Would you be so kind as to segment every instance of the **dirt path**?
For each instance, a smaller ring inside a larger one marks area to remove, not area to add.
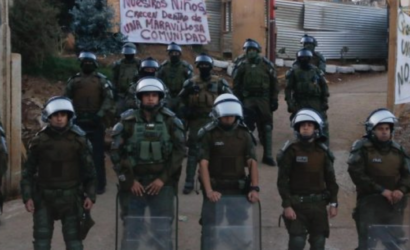
[[[341,188],[339,198],[340,208],[338,217],[331,221],[331,235],[326,248],[330,250],[347,250],[356,247],[356,233],[351,216],[351,212],[354,206],[354,188],[346,171],[346,163],[348,152],[353,141],[360,137],[364,132],[363,123],[369,112],[377,108],[385,106],[387,78],[385,74],[363,78],[349,82],[331,85],[330,109],[328,113],[330,124],[331,148],[336,156],[335,168],[337,173],[337,179]],[[260,171],[262,214],[263,249],[276,249],[281,250],[286,249],[288,236],[284,227],[278,228],[277,218],[281,212],[280,199],[276,189],[277,168],[268,167],[260,164]],[[93,212],[93,216],[97,224],[92,230],[84,243],[87,250],[109,250],[114,249],[115,182],[115,178],[107,163],[108,174],[110,172],[108,189],[104,195],[99,196]],[[32,222],[31,215],[25,212],[24,207],[20,200],[5,203],[5,214],[0,218],[0,249],[26,250],[32,248]],[[203,196],[194,194],[186,196],[181,194],[179,215],[187,216],[188,220],[179,224],[180,250],[199,250],[200,228],[198,222]],[[274,132],[274,154],[283,145],[285,141],[292,137],[292,132],[289,127],[289,121],[283,94],[281,95],[279,109],[274,116],[275,127]],[[60,223],[56,223],[53,241],[53,249],[64,249]],[[262,148],[258,146],[258,155],[262,156]],[[184,175],[180,178],[184,181]],[[180,186],[184,183],[181,180]]]

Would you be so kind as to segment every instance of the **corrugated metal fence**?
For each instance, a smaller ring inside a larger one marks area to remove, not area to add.
[[[363,59],[386,58],[387,54],[387,29],[388,25],[387,20],[387,9],[379,9],[371,7],[330,3],[324,2],[307,1],[304,3],[279,0],[275,2],[277,7],[276,15],[276,19],[278,31],[277,38],[277,49],[286,48],[286,54],[279,54],[279,57],[286,58],[288,57],[294,59],[296,53],[301,47],[300,40],[303,35],[307,34],[315,37],[319,44],[316,50],[323,53],[326,58],[331,59],[340,59],[340,52],[343,47],[348,47],[348,52],[344,56],[345,58],[356,59],[356,58]]]
[[[221,11],[221,4],[222,4],[220,0],[207,0],[205,1],[208,14],[208,24],[210,33],[211,41],[208,45],[206,45],[207,48],[212,51],[220,51],[221,49],[221,16],[222,18]]]

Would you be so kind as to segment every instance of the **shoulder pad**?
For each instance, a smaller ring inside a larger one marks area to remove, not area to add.
[[[187,68],[192,71],[193,71],[193,66],[191,64],[184,60],[182,60],[182,64]]]
[[[230,85],[229,84],[224,78],[220,77],[219,80],[223,85],[229,87],[230,89]]]
[[[284,145],[280,150],[283,152],[287,151],[289,147],[293,144],[293,141],[289,140],[287,141],[286,141]]]
[[[73,125],[70,130],[80,136],[86,136],[86,132],[82,130],[79,126],[75,125]]]
[[[39,133],[41,132],[39,132],[30,140],[29,145],[29,149],[31,149],[37,146],[40,142],[40,138]]]
[[[273,68],[274,68],[274,66],[272,62],[268,59],[265,57],[261,57],[263,58],[263,62],[269,66]]]
[[[101,73],[99,72],[98,71],[96,75],[100,78],[106,79],[107,77]]]
[[[161,113],[167,116],[173,117],[176,116],[175,113],[166,107],[162,107],[161,109]]]
[[[321,61],[325,62],[326,60],[326,59],[322,53],[315,51],[314,54],[317,58],[318,57]]]
[[[196,76],[192,77],[192,78],[185,81],[183,85],[183,88],[190,88],[194,83],[193,81]]]
[[[353,144],[351,149],[352,153],[353,151],[357,151],[359,150],[366,144],[367,140],[368,139],[363,138],[363,139],[356,140]]]
[[[68,82],[74,79],[75,79],[75,78],[80,76],[80,73],[78,73],[70,77],[67,81]]]
[[[240,123],[239,121],[238,128],[246,130],[249,134],[255,146],[257,145],[257,141],[254,135],[253,134],[242,120]]]
[[[185,131],[185,128],[181,120],[175,116],[173,116],[173,122],[176,127],[183,131]]]
[[[121,120],[131,120],[136,118],[135,113],[136,112],[132,109],[129,109],[125,111],[121,114]]]
[[[6,137],[5,136],[5,132],[2,126],[0,126],[0,136]]]
[[[166,65],[170,62],[168,60],[164,60],[161,65],[161,67]]]
[[[406,152],[402,146],[398,143],[396,141],[392,141],[392,147],[397,149],[402,152],[406,154]]]
[[[201,128],[198,132],[198,138],[200,139],[208,132],[212,130],[217,127],[217,122],[213,121],[206,124],[206,125]]]
[[[111,136],[113,137],[118,135],[123,131],[124,127],[122,123],[120,122],[118,122],[113,128],[111,132]]]
[[[290,69],[286,72],[285,77],[287,79],[289,79],[293,72],[293,68]]]
[[[319,143],[319,145],[328,155],[332,161],[332,163],[335,159],[334,154],[332,153],[327,145],[323,143]]]

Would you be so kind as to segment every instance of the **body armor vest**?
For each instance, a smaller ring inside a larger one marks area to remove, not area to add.
[[[238,180],[245,177],[245,171],[244,169],[247,164],[245,159],[247,142],[246,141],[246,133],[248,132],[240,128],[236,128],[233,134],[225,132],[217,128],[210,132],[212,140],[211,141],[210,157],[209,162],[209,169],[210,177],[219,180]]]
[[[208,115],[211,111],[215,100],[218,96],[219,86],[219,77],[212,75],[209,81],[205,81],[198,76],[193,77],[191,80],[194,84],[191,88],[199,88],[199,92],[189,95],[189,101],[188,103],[190,107],[195,109],[198,115]]]
[[[94,113],[98,112],[102,104],[103,100],[103,86],[99,77],[94,74],[89,75],[82,75],[74,78],[73,91],[74,89],[73,96],[73,103],[76,113],[84,113],[88,112],[90,113]]]
[[[251,96],[253,91],[254,92],[260,93],[265,92],[269,94],[270,90],[270,76],[267,67],[263,61],[261,57],[259,61],[255,64],[252,64],[248,62],[243,62],[245,63],[244,86],[244,91],[249,91]]]
[[[291,193],[295,195],[302,195],[315,193],[317,194],[323,192],[326,188],[324,180],[324,168],[326,161],[326,152],[320,148],[316,145],[312,146],[309,150],[303,150],[303,146],[297,143],[292,146],[295,152],[295,158],[292,163],[292,167],[290,175],[290,185]]]
[[[122,61],[121,62],[119,69],[119,73],[118,86],[114,86],[117,88],[118,92],[122,94],[127,93],[128,89],[133,81],[135,74],[138,70],[138,65],[136,61],[132,62],[133,63]]]
[[[309,70],[303,70],[298,67],[294,69],[295,83],[295,90],[294,90],[296,98],[301,99],[306,99],[314,97],[314,98],[318,98],[322,95],[322,91],[320,86],[319,83],[320,77],[317,73],[316,69],[314,68],[313,68]]]
[[[72,132],[68,131],[61,135],[52,136],[48,135],[49,131],[45,131],[40,133],[40,143],[38,147],[38,156],[39,160],[38,167],[38,185],[44,188],[59,188],[63,189],[73,187],[80,184],[80,170],[81,164],[79,154],[80,156],[81,145],[76,138],[77,135]]]
[[[367,156],[366,173],[378,184],[390,190],[393,190],[397,188],[397,184],[400,178],[400,168],[403,163],[403,158],[398,150],[392,147],[388,152],[382,153],[372,146],[366,146],[367,152]]]
[[[163,75],[161,79],[169,89],[172,96],[173,97],[175,97],[181,90],[183,86],[184,81],[186,80],[185,73],[185,67],[182,62],[177,63],[179,64],[173,65],[171,63],[167,63],[164,67],[163,71]]]
[[[126,146],[129,154],[132,157],[136,164],[133,172],[137,175],[152,175],[159,174],[164,168],[172,153],[172,146],[171,137],[167,127],[164,115],[160,113],[156,114],[155,120],[149,123],[145,122],[138,112],[133,130],[133,135],[129,138]]]

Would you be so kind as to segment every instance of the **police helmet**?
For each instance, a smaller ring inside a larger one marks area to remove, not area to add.
[[[236,96],[232,94],[223,94],[219,96],[218,96],[214,102],[213,108],[211,114],[212,117],[216,119],[227,116],[234,116],[241,119],[243,118],[242,104]]]
[[[135,55],[137,53],[137,49],[135,45],[136,44],[130,43],[125,43],[122,48],[122,52],[121,53],[125,55]]]
[[[165,95],[165,91],[164,84],[160,79],[153,77],[144,77],[137,82],[136,90],[136,94],[137,100],[141,101],[141,97],[143,93],[150,92],[158,92],[160,99],[163,99]]]
[[[172,42],[168,45],[167,50],[169,52],[173,51],[177,51],[181,53],[182,53],[182,50],[180,46],[174,42]]]
[[[316,138],[323,136],[323,129],[324,123],[322,118],[315,110],[309,109],[301,109],[301,110],[297,112],[293,119],[291,123],[291,125],[293,129],[298,136],[300,135],[300,131],[299,130],[301,123],[306,122],[312,122],[315,126],[316,134]]]
[[[42,111],[42,115],[41,117],[43,122],[47,122],[51,115],[58,112],[68,112],[69,122],[71,125],[72,123],[75,118],[75,113],[74,108],[70,99],[66,97],[62,96],[56,96],[52,97],[46,102]]]
[[[300,43],[304,45],[304,44],[308,44],[309,43],[314,44],[315,47],[319,46],[318,45],[317,40],[312,36],[310,36],[306,34],[301,38]]]
[[[97,58],[95,54],[91,52],[81,52],[78,58],[80,62],[81,66],[82,65],[84,61],[92,61],[96,67],[98,67],[97,60]]]
[[[365,125],[365,129],[367,134],[370,135],[376,126],[380,124],[385,124],[383,123],[389,124],[392,132],[394,131],[394,126],[397,122],[397,119],[394,114],[389,111],[388,109],[382,108],[376,110],[372,112],[366,120]]]
[[[313,56],[312,52],[309,50],[304,48],[300,50],[297,53],[297,58],[305,57],[312,58]]]
[[[213,60],[210,56],[205,53],[202,53],[196,57],[195,62],[197,69],[199,65],[200,64],[206,64],[210,65],[211,69],[213,66]]]
[[[250,48],[254,48],[255,49],[259,52],[261,52],[261,48],[260,44],[256,41],[252,39],[248,38],[243,45],[243,50],[245,50],[245,51]]]
[[[159,67],[159,63],[154,59],[155,58],[149,57],[145,59],[141,62],[141,67],[140,67],[141,69],[148,68],[155,68],[157,70]]]

